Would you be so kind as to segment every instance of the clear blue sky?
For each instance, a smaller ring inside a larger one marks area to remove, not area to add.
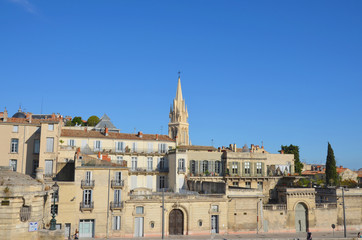
[[[88,117],[93,114],[101,116],[106,112],[122,132],[142,131],[146,133],[167,133],[169,108],[176,91],[177,71],[181,71],[182,88],[189,112],[190,135],[193,145],[210,145],[213,138],[215,147],[235,143],[239,146],[264,143],[266,150],[275,153],[280,149],[280,145],[299,144],[301,159],[313,163],[325,163],[328,140],[332,144],[338,164],[356,169],[361,167],[362,124],[362,1],[150,1],[96,1],[0,0],[0,112],[6,106],[11,115],[17,111],[19,104],[32,113],[40,113],[43,98],[43,113],[60,113],[64,115]]]

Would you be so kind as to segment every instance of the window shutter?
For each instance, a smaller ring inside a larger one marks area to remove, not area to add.
[[[227,162],[227,167],[229,175],[233,174],[232,173],[232,169],[231,166],[232,166],[231,162]],[[224,172],[227,173],[227,170]]]
[[[115,144],[115,151],[118,152],[119,152],[118,143],[120,143],[116,141]]]
[[[68,140],[67,143],[68,141],[67,145],[70,146],[71,145],[70,140],[69,138]]]
[[[240,162],[237,162],[237,170],[239,177],[241,175],[240,172],[241,174]]]
[[[160,161],[161,161],[159,157],[157,159],[157,169],[160,170]]]
[[[261,176],[265,176],[264,170],[265,172],[264,168],[265,170],[264,163],[261,163],[261,172],[262,170]]]
[[[245,162],[242,162],[241,175],[241,176],[245,176]]]
[[[254,172],[255,167],[254,167],[256,163],[252,162],[250,162],[250,176],[254,176],[257,174],[255,173]]]
[[[98,150],[96,148],[96,142],[98,141],[94,140],[93,143],[93,147],[94,151]]]
[[[195,159],[195,173],[198,174],[199,172],[199,162],[201,161],[196,161]]]

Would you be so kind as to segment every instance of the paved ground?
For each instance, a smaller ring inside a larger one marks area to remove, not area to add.
[[[194,236],[168,236],[164,239],[193,239],[197,240],[202,239],[217,239],[221,240],[238,239],[248,239],[252,240],[261,239],[271,239],[276,240],[281,239],[285,240],[288,239],[293,240],[300,239],[298,240],[306,239],[306,233],[297,234],[295,233],[262,233],[258,234],[246,234],[224,235],[216,235]],[[347,238],[344,238],[343,233],[339,231],[334,233],[334,235],[332,231],[330,232],[312,232],[312,236],[314,240],[317,239],[321,240],[326,239],[332,240],[333,239],[357,239],[357,235],[358,231],[347,231]],[[159,237],[157,238],[137,238],[143,240],[147,240],[162,239]],[[117,238],[112,238],[114,240]]]

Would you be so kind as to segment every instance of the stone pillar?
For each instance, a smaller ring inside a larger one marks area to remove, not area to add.
[[[38,167],[36,170],[36,179],[39,180],[43,180],[44,177],[43,172],[44,172],[43,168]]]

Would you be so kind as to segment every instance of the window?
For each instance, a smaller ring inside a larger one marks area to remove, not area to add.
[[[11,153],[18,153],[18,149],[19,141],[18,139],[11,139]]]
[[[233,182],[233,186],[239,187],[237,186],[239,186],[239,183],[237,182]]]
[[[119,172],[115,172],[115,180],[118,184],[119,183],[122,181],[122,174],[119,170]]]
[[[178,167],[179,171],[185,171],[185,159],[181,158],[178,160]]]
[[[251,182],[245,182],[245,187],[247,188],[251,188]]]
[[[116,189],[115,191],[114,189],[114,203],[116,206],[120,206],[121,200],[121,191],[120,189]]]
[[[94,143],[94,151],[101,151],[102,150],[101,141],[97,140],[95,140]]]
[[[36,172],[36,170],[39,166],[39,160],[38,159],[34,159],[33,162],[33,174],[37,173]]]
[[[165,158],[159,158],[159,167],[158,165],[159,170],[161,170],[165,169]]]
[[[92,190],[84,190],[83,193],[83,205],[86,206],[90,206],[92,201]]]
[[[153,143],[148,143],[148,153],[152,153],[153,151]]]
[[[92,178],[92,172],[90,171],[86,171],[85,178],[86,182],[89,183],[91,182]]]
[[[58,215],[58,205],[57,204],[55,205],[52,204],[51,207],[51,214],[53,214],[53,211],[55,215]]]
[[[238,166],[237,162],[232,162],[232,174],[238,174]]]
[[[202,171],[204,174],[207,170],[208,172],[208,161],[206,160],[205,159],[202,163]]]
[[[39,139],[35,139],[34,142],[34,154],[39,154],[40,146],[40,140]]]
[[[54,129],[54,124],[48,124],[48,129],[49,131],[53,131]]]
[[[113,230],[120,230],[121,228],[121,216],[113,216]]]
[[[159,150],[158,148],[159,152],[160,153],[166,153],[167,151],[167,144],[161,143],[159,145]]]
[[[161,189],[165,188],[166,184],[165,186],[165,176],[160,176],[159,181],[159,188]]]
[[[148,171],[152,171],[153,169],[153,158],[152,157],[148,157],[147,160],[147,169]]]
[[[196,164],[195,160],[192,160],[191,163],[191,173],[194,174],[196,173]]]
[[[258,189],[261,190],[263,189],[263,182],[257,182]]]
[[[13,128],[13,132],[17,133],[19,129],[19,126],[18,125],[14,125]]]
[[[69,141],[68,139],[68,146],[75,146],[75,140],[74,139],[70,139]]]
[[[214,212],[218,212],[219,210],[219,206],[217,205],[212,205],[211,207],[211,211]]]
[[[140,206],[137,206],[136,209],[136,214],[144,214],[144,207]]]
[[[20,220],[23,222],[25,222],[29,220],[31,216],[31,206],[22,206],[20,210]]]
[[[46,152],[53,152],[54,150],[54,138],[48,138],[50,137],[46,138]]]
[[[116,152],[124,152],[124,142],[115,142],[115,148]]]
[[[250,174],[250,162],[245,162],[245,170],[244,168],[245,174]]]
[[[138,143],[134,142],[132,144],[132,152],[137,152],[137,144]]]
[[[261,162],[257,162],[256,164],[257,174],[262,174],[262,163]]]
[[[17,170],[17,160],[11,159],[9,163],[9,166],[13,168],[12,169],[15,173]]]
[[[117,156],[116,160],[117,164],[121,164],[123,160],[123,156]]]
[[[138,169],[137,168],[137,157],[132,157],[131,162],[132,166],[131,164],[131,169],[134,170]]]
[[[220,161],[216,161],[215,164],[215,173],[216,173],[220,174],[221,172],[221,162]]]

